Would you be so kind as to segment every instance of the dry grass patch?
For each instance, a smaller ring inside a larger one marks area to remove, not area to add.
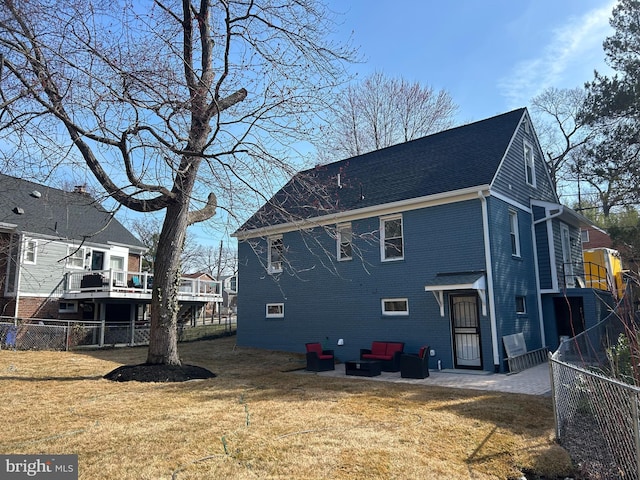
[[[82,352],[24,352],[0,351],[0,450],[4,453],[78,453],[80,479],[199,479],[222,478],[247,479],[355,479],[421,478],[426,479],[513,479],[524,469],[534,469],[549,476],[570,473],[567,453],[552,442],[553,422],[550,398],[369,381],[349,378],[328,378],[295,370],[305,367],[303,355],[235,347],[235,337],[181,344],[184,363],[202,366],[217,374],[217,378],[183,383],[110,382],[101,377],[120,365],[143,363],[147,349],[137,348]]]

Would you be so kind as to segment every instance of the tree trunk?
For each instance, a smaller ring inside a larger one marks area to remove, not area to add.
[[[162,229],[158,241],[154,272],[151,311],[151,327],[147,363],[154,364],[181,365],[177,345],[177,316],[179,308],[178,299],[178,292],[180,277],[180,257],[183,247],[187,224],[189,197],[187,194],[180,202],[171,203],[167,209]]]

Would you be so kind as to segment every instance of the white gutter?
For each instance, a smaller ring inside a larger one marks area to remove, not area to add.
[[[489,191],[489,185],[482,185],[448,192],[379,205],[375,205],[358,209],[291,222],[249,230],[235,232],[231,236],[243,240],[249,238],[280,234],[285,232],[349,221],[367,218],[375,215],[380,216],[411,210],[475,199],[480,191]]]
[[[499,356],[499,350],[497,332],[497,324],[495,308],[495,304],[493,283],[492,264],[488,218],[488,212],[485,194],[482,190],[478,190],[477,195],[480,200],[482,209],[484,243],[486,267],[487,283],[486,287],[490,310],[489,315],[491,327],[491,334],[493,357],[494,367],[500,367]]]

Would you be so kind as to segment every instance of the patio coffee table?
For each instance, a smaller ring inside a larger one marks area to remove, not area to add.
[[[345,375],[363,376],[370,377],[377,376],[381,374],[381,362],[376,360],[356,360],[352,361],[345,361]]]

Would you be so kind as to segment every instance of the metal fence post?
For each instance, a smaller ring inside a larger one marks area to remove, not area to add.
[[[640,430],[639,421],[638,400],[638,396],[636,392],[632,391],[630,393],[632,397],[631,401],[632,405],[632,416],[634,435],[634,440],[636,451],[636,478],[640,480]]]
[[[555,426],[556,440],[559,441],[560,439],[560,418],[558,418],[558,413],[556,391],[554,379],[554,363],[552,358],[552,354],[553,353],[549,352],[548,357],[549,366],[550,384],[551,389],[552,405],[553,413],[555,421]]]

